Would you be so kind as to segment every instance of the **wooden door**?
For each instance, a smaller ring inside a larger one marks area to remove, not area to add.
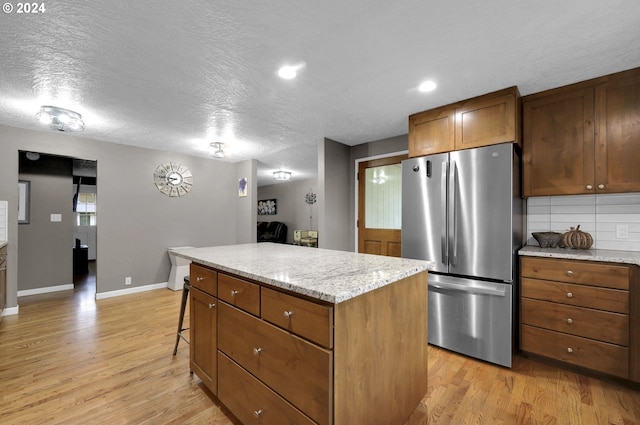
[[[596,87],[596,112],[597,122],[595,168],[596,177],[595,182],[596,192],[601,193],[640,192],[640,167],[638,163],[640,156],[640,71],[635,70],[616,77]]]
[[[524,99],[523,104],[523,193],[525,197],[534,196],[561,195],[595,193],[594,181],[594,90],[591,86],[558,90]]]
[[[358,178],[358,252],[399,257],[401,256],[401,161],[407,158],[406,154],[402,155],[363,162],[359,163]]]
[[[415,114],[409,117],[409,156],[414,157],[450,151],[454,150],[454,146],[455,116],[453,107],[444,107]]]

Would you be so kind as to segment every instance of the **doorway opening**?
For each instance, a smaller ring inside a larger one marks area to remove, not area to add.
[[[19,182],[28,182],[28,219],[19,222],[18,233],[18,269],[19,273],[18,296],[30,295],[67,290],[79,291],[95,300],[97,275],[97,161],[35,152],[19,151]]]

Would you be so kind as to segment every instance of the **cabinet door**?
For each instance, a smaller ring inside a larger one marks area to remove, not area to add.
[[[415,157],[437,153],[446,152],[454,150],[454,142],[455,122],[454,107],[449,108],[440,108],[415,114],[409,117],[409,157]]]
[[[190,321],[190,368],[216,396],[217,393],[217,299],[204,292],[192,287],[191,290],[189,319]]]
[[[455,112],[455,149],[459,150],[516,141],[516,93],[508,93],[497,96],[482,96],[476,99],[465,101]]]
[[[0,322],[2,319],[2,314],[4,311],[6,304],[6,274],[7,260],[6,262],[7,254],[6,246],[0,249]]]
[[[594,88],[588,87],[569,90],[555,91],[548,95],[535,97],[530,100],[525,99],[523,106],[523,193],[525,197],[536,196],[594,193]]]
[[[601,193],[640,192],[640,167],[637,162],[640,155],[640,72],[636,71],[632,74],[625,73],[624,77],[612,79],[608,82],[596,87],[596,114],[598,125],[598,131],[596,135],[596,190]]]

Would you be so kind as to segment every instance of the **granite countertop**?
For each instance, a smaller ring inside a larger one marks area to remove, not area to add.
[[[7,245],[7,243],[9,242],[5,241],[0,240],[0,248],[1,248]]]
[[[434,267],[432,262],[349,252],[272,243],[258,243],[212,247],[170,249],[176,255],[212,267],[277,287],[332,303],[339,303]]]
[[[585,250],[565,248],[541,248],[537,246],[526,246],[519,250],[519,255],[524,256],[530,256],[556,258],[582,260],[602,262],[608,262],[629,264],[640,265],[640,252],[630,251],[606,250],[591,249]]]

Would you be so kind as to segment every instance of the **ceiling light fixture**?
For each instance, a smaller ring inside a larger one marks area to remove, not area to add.
[[[286,181],[291,179],[291,172],[285,171],[280,170],[273,173],[273,177],[275,180]]]
[[[213,156],[217,158],[223,158],[225,157],[225,153],[223,149],[223,144],[219,142],[212,142],[214,143],[210,143],[210,147],[211,147],[213,152]]]
[[[436,86],[438,85],[434,82],[429,80],[429,81],[422,82],[418,88],[419,92],[429,92],[435,90]]]
[[[84,129],[84,123],[81,114],[70,110],[53,106],[41,106],[40,110],[36,115],[36,117],[40,123],[47,125],[54,130],[66,132],[81,131]]]
[[[278,70],[278,74],[281,78],[286,79],[292,79],[296,77],[297,75],[297,67],[291,66],[283,66]]]

